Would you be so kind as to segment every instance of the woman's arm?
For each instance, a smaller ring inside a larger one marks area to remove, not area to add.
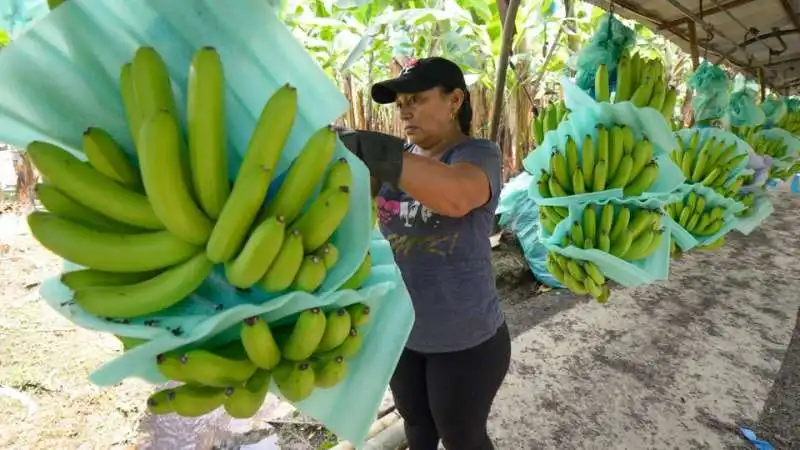
[[[400,178],[400,188],[422,204],[439,214],[451,217],[463,217],[473,210],[484,205],[490,200],[492,191],[489,177],[485,169],[475,164],[471,161],[461,161],[448,165],[437,160],[414,154],[405,153],[403,163],[403,168]]]

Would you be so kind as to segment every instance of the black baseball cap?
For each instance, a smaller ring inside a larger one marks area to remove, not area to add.
[[[374,84],[371,89],[371,96],[376,103],[387,104],[395,101],[398,93],[413,93],[425,91],[439,86],[451,89],[460,88],[466,92],[467,88],[463,73],[457,64],[447,59],[439,57],[431,57],[411,61],[404,67],[398,77]]]

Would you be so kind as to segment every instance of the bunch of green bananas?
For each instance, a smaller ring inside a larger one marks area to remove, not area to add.
[[[556,129],[560,123],[566,119],[569,113],[563,101],[555,102],[548,102],[547,106],[541,110],[537,116],[532,120],[532,132],[537,145],[541,145],[544,140],[544,136],[548,132]]]
[[[580,149],[572,136],[568,136],[565,147],[562,152],[557,148],[553,149],[549,163],[549,172],[543,169],[537,184],[540,195],[545,198],[562,197],[619,188],[624,189],[624,196],[637,196],[648,190],[657,179],[659,172],[658,163],[653,159],[654,153],[653,145],[646,137],[636,143],[631,129],[623,125],[614,125],[608,128],[600,123],[597,127],[597,138],[595,142],[590,135],[585,135]]]
[[[783,116],[778,123],[778,126],[788,131],[794,135],[800,134],[800,112],[789,112]]]
[[[677,147],[671,152],[671,159],[681,168],[688,183],[699,183],[712,188],[723,188],[735,181],[732,173],[742,162],[747,160],[748,154],[736,155],[737,148],[735,143],[727,144],[722,140],[715,137],[706,138],[704,142],[700,141],[700,131],[696,130],[686,145],[680,136],[676,136]]]
[[[591,295],[600,303],[606,303],[610,295],[610,290],[606,278],[594,264],[588,261],[582,261],[566,257],[560,254],[550,251],[546,257],[546,266],[549,272],[563,285],[573,292],[579,295]]]
[[[573,246],[583,249],[596,249],[610,254],[626,261],[637,261],[648,257],[657,249],[661,242],[665,231],[661,222],[661,211],[644,208],[632,210],[627,206],[623,205],[615,206],[611,202],[601,206],[589,203],[584,210],[580,218],[576,218],[571,224],[568,232],[564,237],[561,243],[563,247]]]
[[[667,120],[672,120],[677,99],[677,90],[666,83],[667,76],[662,61],[654,59],[644,59],[637,52],[630,55],[626,53],[621,56],[616,69],[616,91],[612,102],[617,103],[629,101],[639,108],[648,107],[659,110]],[[609,79],[609,69],[604,65],[600,65],[595,76],[595,99],[600,102],[611,102]]]
[[[316,388],[328,389],[338,385],[348,374],[348,361],[357,355],[363,343],[362,327],[369,321],[370,309],[366,304],[358,303],[345,308],[333,308],[326,313],[318,308],[303,310],[292,324],[273,329],[259,316],[250,317],[241,324],[239,340],[217,348],[205,349],[177,350],[158,355],[155,362],[159,372],[167,379],[183,383],[177,387],[160,390],[151,395],[147,401],[148,409],[153,414],[175,413],[185,417],[198,417],[209,413],[222,406],[229,415],[235,418],[250,418],[260,409],[266,397],[271,379],[274,379],[281,394],[290,402],[299,402],[309,397]]]
[[[779,138],[771,138],[764,135],[763,134],[759,135],[755,128],[749,128],[745,129],[740,129],[740,133],[736,133],[750,145],[757,154],[764,156],[768,156],[780,160],[786,157],[788,149],[788,145],[785,144],[783,139]]]
[[[770,171],[770,177],[774,179],[778,179],[786,181],[795,174],[800,173],[800,160],[796,160],[790,167],[784,168],[778,168],[773,166]]]
[[[89,163],[83,162],[64,149],[48,142],[32,142],[26,150],[46,181],[38,187],[38,197],[49,212],[36,212],[27,219],[33,235],[42,245],[64,259],[89,268],[79,273],[64,274],[63,282],[74,291],[74,301],[90,314],[112,318],[130,318],[152,314],[177,304],[200,286],[217,262],[223,264],[229,284],[244,289],[256,286],[271,294],[292,290],[315,292],[339,257],[330,239],[349,209],[352,172],[345,159],[332,162],[337,134],[326,126],[311,135],[270,202],[261,209],[297,113],[297,90],[288,84],[278,89],[265,104],[244,154],[242,164],[232,185],[228,177],[228,169],[223,66],[215,49],[207,46],[196,51],[189,67],[186,143],[165,63],[154,47],[141,47],[121,70],[120,89],[138,165],[134,165],[119,144],[105,130],[91,127],[83,133],[83,148]],[[316,186],[321,185],[321,194],[312,199]]]
[[[724,219],[725,209],[720,206],[708,206],[708,199],[704,196],[691,190],[683,200],[665,205],[665,209],[668,215],[672,219],[694,236],[699,237],[708,237],[713,235],[720,231],[725,223]]]

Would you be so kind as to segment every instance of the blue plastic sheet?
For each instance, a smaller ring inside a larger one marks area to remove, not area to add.
[[[518,240],[528,265],[536,279],[550,287],[561,288],[561,283],[552,276],[546,267],[546,256],[548,251],[540,232],[540,225],[538,207],[535,201],[526,194],[532,176],[526,171],[509,180],[505,185],[501,193],[498,211],[500,215],[500,225],[510,230]]]
[[[4,30],[12,39],[16,39],[50,11],[46,0],[0,0],[0,29]]]
[[[180,115],[185,116],[187,73],[195,49],[208,45],[216,47],[226,70],[226,111],[231,178],[235,175],[256,120],[270,95],[288,81],[298,89],[298,114],[277,170],[286,171],[311,133],[340,117],[348,106],[344,97],[275,15],[271,4],[262,0],[237,0],[235,9],[224,2],[209,0],[178,2],[170,0],[68,0],[0,52],[0,82],[10,88],[0,92],[0,140],[22,148],[35,139],[52,142],[80,154],[82,131],[91,126],[104,128],[130,152],[132,147],[117,86],[121,65],[131,59],[137,47],[144,45],[154,46],[165,59]],[[97,370],[90,379],[99,385],[110,385],[130,375],[157,382],[148,363],[158,352],[205,340],[225,341],[235,334],[232,327],[248,315],[263,313],[272,321],[311,306],[342,304],[371,299],[379,310],[373,326],[381,332],[364,344],[361,362],[355,362],[349,380],[338,389],[316,395],[298,405],[301,410],[317,418],[341,436],[353,442],[361,442],[371,422],[414,320],[408,296],[385,240],[372,244],[375,252],[386,256],[374,270],[371,284],[362,293],[333,291],[355,271],[371,244],[370,200],[368,170],[339,143],[335,155],[350,160],[354,179],[350,211],[333,239],[342,257],[317,296],[294,294],[272,298],[257,290],[246,293],[233,292],[216,271],[194,295],[169,310],[122,325],[91,316],[69,302],[69,291],[55,278],[43,284],[42,294],[54,309],[80,326],[125,336],[153,339]],[[179,337],[171,333],[178,327],[184,333]],[[146,326],[152,320],[157,320],[156,326]]]
[[[749,211],[750,214],[744,217],[737,217],[734,221],[734,229],[735,229],[743,234],[748,235],[755,229],[774,212],[773,204],[767,195],[760,195],[756,197],[752,206],[751,205],[752,211]]]

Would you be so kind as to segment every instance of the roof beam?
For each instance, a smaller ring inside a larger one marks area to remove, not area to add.
[[[716,14],[738,7],[746,5],[753,2],[755,0],[732,0],[726,3],[699,11],[696,14],[701,17],[707,17]],[[657,27],[657,31],[669,30],[677,26],[688,22],[692,20],[687,17],[681,17],[681,18],[665,22]]]
[[[783,30],[779,29],[753,37],[742,42],[739,46],[741,48],[745,48],[760,41],[772,38],[780,38],[784,36],[800,33],[800,29],[795,28],[793,29],[785,29]]]

